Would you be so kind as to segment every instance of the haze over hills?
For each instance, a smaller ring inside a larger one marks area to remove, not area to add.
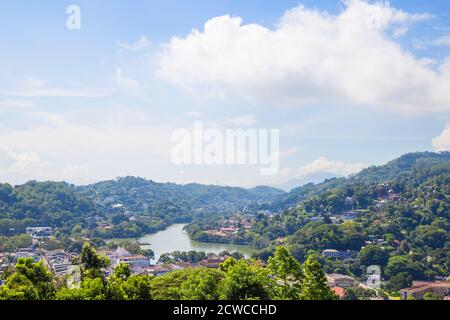
[[[450,264],[448,252],[450,244],[450,225],[448,212],[450,207],[450,153],[437,153],[423,152],[407,154],[384,165],[369,168],[349,178],[332,178],[318,184],[310,183],[286,193],[277,189],[263,186],[249,189],[192,184],[182,185],[155,182],[135,177],[126,177],[85,186],[76,186],[59,182],[31,182],[13,187],[7,184],[0,184],[0,239],[6,236],[0,246],[0,250],[19,248],[32,239],[23,234],[28,226],[52,226],[55,230],[55,241],[47,245],[79,253],[86,239],[102,246],[106,245],[105,240],[115,238],[137,238],[160,231],[175,223],[187,223],[186,230],[193,241],[247,245],[259,250],[255,257],[267,259],[281,239],[288,241],[293,257],[303,262],[313,250],[320,257],[328,273],[340,273],[363,277],[364,266],[373,265],[372,252],[366,253],[369,249],[380,255],[375,264],[382,265],[390,286],[397,289],[407,287],[412,279],[427,280],[448,275]],[[359,258],[336,264],[335,260],[322,257],[321,252],[326,249],[352,251]],[[231,220],[240,219],[240,227],[230,227]],[[232,229],[233,233],[223,234],[221,229]]]
[[[309,197],[325,192],[329,190],[347,185],[359,183],[367,184],[374,183],[385,183],[406,175],[412,174],[417,171],[429,169],[438,166],[448,167],[450,164],[450,152],[442,152],[438,153],[428,152],[419,152],[406,154],[383,165],[370,167],[348,178],[340,177],[331,178],[317,184],[311,183],[295,188],[286,194],[278,196],[274,201],[271,207],[273,210],[277,209],[282,210],[295,205]]]
[[[77,191],[99,204],[106,206],[115,203],[123,204],[125,208],[137,212],[144,211],[150,207],[161,206],[168,204],[174,205],[186,209],[196,211],[217,211],[228,212],[251,203],[262,203],[270,201],[275,197],[284,194],[283,191],[275,188],[263,186],[247,189],[236,187],[226,187],[214,185],[188,184],[184,185],[180,185],[172,183],[159,183],[141,178],[133,177],[124,177],[113,180],[105,181],[85,186],[76,187]]]
[[[311,183],[316,184],[322,183],[324,181],[328,179],[340,177],[342,177],[342,175],[332,173],[328,172],[316,172],[304,176],[299,178],[291,179],[281,184],[275,185],[273,186],[287,192],[289,192],[294,189]]]
[[[115,205],[132,214],[145,215],[159,228],[176,221],[188,221],[195,216],[222,215],[250,206],[254,209],[267,208],[279,212],[310,197],[332,189],[355,183],[363,183],[386,182],[402,176],[406,176],[416,171],[438,166],[448,167],[450,160],[450,152],[438,153],[424,152],[407,154],[384,165],[366,169],[349,178],[330,178],[319,184],[310,183],[294,189],[288,193],[275,188],[262,186],[251,189],[194,184],[180,185],[169,183],[159,183],[135,177],[126,177],[85,186],[76,186],[60,182],[38,182],[32,181],[20,186],[13,187],[7,184],[0,184],[0,219],[9,219],[4,225],[5,230],[17,228],[21,230],[28,224],[39,224],[69,227],[77,221],[83,221],[93,215],[105,216]]]
[[[406,154],[381,166],[374,166],[363,170],[359,173],[348,178],[335,177],[331,174],[321,172],[304,178],[300,180],[294,179],[289,183],[301,185],[287,193],[277,188],[265,186],[261,186],[249,189],[211,185],[192,184],[180,185],[172,183],[159,183],[141,178],[133,177],[125,177],[84,186],[76,186],[61,182],[38,182],[32,181],[20,186],[13,187],[7,184],[2,184],[0,192],[0,218],[14,218],[17,213],[19,219],[37,216],[44,223],[58,223],[79,211],[83,213],[86,207],[92,212],[103,212],[114,204],[121,204],[124,209],[136,214],[151,211],[166,212],[168,207],[174,215],[186,216],[186,211],[197,213],[225,214],[249,205],[269,205],[274,209],[278,210],[292,206],[310,196],[335,188],[354,183],[363,183],[386,182],[407,174],[433,166],[448,165],[450,161],[450,152],[439,153],[423,152]],[[52,202],[51,207],[46,207],[48,201]],[[63,211],[65,218],[61,217]],[[283,187],[288,189],[288,184]],[[60,218],[50,217],[54,215]]]
[[[285,192],[269,187],[258,187],[251,189],[247,189],[231,187],[209,186],[197,184],[179,185],[171,183],[160,183],[135,177],[126,177],[85,186],[76,186],[62,182],[41,182],[31,181],[23,185],[13,187],[8,184],[0,184],[0,235],[9,235],[23,232],[28,225],[46,225],[60,228],[65,232],[69,233],[76,224],[92,230],[98,227],[93,221],[111,222],[112,217],[117,217],[113,222],[114,228],[109,234],[97,234],[98,236],[133,237],[145,232],[151,233],[163,229],[176,222],[188,222],[197,217],[229,214],[247,205],[255,205],[265,203]],[[128,218],[134,215],[140,217],[138,221],[132,221]]]

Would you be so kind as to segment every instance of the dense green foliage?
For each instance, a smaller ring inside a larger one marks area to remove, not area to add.
[[[289,193],[276,196],[270,204],[265,204],[259,207],[265,209],[267,208],[273,211],[281,211],[298,204],[317,195],[323,195],[331,190],[344,189],[345,186],[359,186],[364,189],[365,185],[370,185],[389,182],[389,181],[400,180],[406,176],[416,178],[417,172],[426,172],[440,170],[448,172],[448,168],[450,161],[450,152],[437,153],[425,152],[418,153],[412,153],[404,155],[397,159],[393,160],[386,164],[381,166],[374,166],[366,169],[355,175],[348,178],[338,178],[328,179],[322,183],[318,184],[307,184],[291,190]],[[344,205],[344,199],[340,199],[339,205]],[[415,182],[419,183],[422,181],[418,180]]]
[[[42,262],[34,263],[33,259],[28,259],[20,258],[15,266],[16,272],[9,276],[4,286],[0,286],[0,300],[43,300],[52,299],[56,291],[55,285],[52,280],[52,275],[46,268]]]
[[[151,300],[217,300],[221,299],[234,300],[302,299],[315,300],[336,299],[327,286],[325,276],[318,262],[313,259],[308,259],[303,266],[295,260],[285,248],[279,248],[276,255],[270,260],[270,265],[266,267],[256,260],[250,261],[242,259],[236,260],[230,257],[221,265],[220,269],[192,268],[171,272],[159,277],[143,275],[132,275],[129,266],[125,264],[117,264],[111,277],[106,277],[103,271],[109,264],[108,258],[97,255],[95,248],[89,244],[85,244],[80,255],[80,281],[68,286],[69,281],[58,283],[51,274],[41,262],[35,262],[31,259],[19,259],[14,272],[7,279],[5,285],[0,286],[0,300]]]
[[[214,215],[225,215],[250,204],[258,204],[269,201],[274,197],[284,192],[267,186],[248,189],[192,184],[186,185],[164,184],[133,177],[126,177],[115,180],[102,182],[86,186],[78,187],[64,183],[32,181],[20,186],[13,187],[8,184],[0,184],[0,236],[11,236],[25,233],[25,227],[36,226],[50,226],[58,229],[57,237],[61,240],[65,236],[75,238],[85,236],[103,238],[134,238],[164,229],[174,223],[181,223]],[[73,245],[66,240],[66,247]],[[78,252],[82,244],[78,243]]]
[[[412,280],[433,280],[436,276],[444,277],[450,275],[450,154],[418,153],[404,156],[383,166],[370,168],[348,179],[337,179],[315,186],[309,185],[293,191],[294,194],[309,194],[293,207],[284,211],[275,219],[265,219],[261,229],[257,230],[262,236],[272,239],[279,235],[281,228],[288,237],[290,248],[297,259],[304,260],[310,253],[318,256],[328,273],[342,273],[364,279],[366,266],[379,265],[382,270],[383,279],[388,280],[387,287],[394,291],[408,286]],[[353,250],[355,254],[354,258],[343,261],[319,257],[323,249]],[[342,219],[346,212],[356,212],[350,222]],[[262,258],[274,250],[265,250],[258,256]],[[270,236],[270,229],[277,231]],[[366,244],[375,240],[380,243]],[[331,217],[338,219],[333,224]]]
[[[8,184],[0,184],[0,235],[9,236],[24,233],[26,227],[33,226],[48,226],[57,227],[64,231],[69,232],[77,224],[88,224],[88,218],[99,213],[93,202],[87,199],[82,195],[75,191],[75,187],[65,183],[47,182],[36,182],[32,181],[20,186],[13,187]]]
[[[207,296],[213,296],[242,298],[240,286],[254,286],[259,294],[245,291],[249,298],[256,297],[309,298],[322,290],[301,292],[294,286],[303,283],[306,274],[287,273],[297,261],[305,262],[311,256],[321,263],[326,273],[342,273],[364,280],[367,266],[379,264],[387,290],[396,291],[410,285],[413,280],[429,280],[450,275],[450,153],[430,153],[425,152],[405,155],[383,166],[369,168],[349,178],[329,179],[318,185],[310,184],[297,188],[286,194],[276,189],[261,187],[248,190],[215,186],[160,184],[142,179],[129,177],[82,187],[76,187],[63,183],[47,183],[30,182],[22,186],[13,187],[7,184],[0,185],[0,251],[12,251],[30,244],[31,238],[22,234],[26,227],[48,225],[56,228],[55,239],[39,244],[49,250],[61,247],[69,251],[81,252],[85,236],[100,246],[106,245],[100,238],[121,237],[137,237],[144,233],[152,233],[176,222],[195,221],[186,228],[195,240],[209,242],[228,242],[251,245],[262,250],[254,256],[270,263],[263,269],[251,264],[243,265],[238,255],[235,272],[244,280],[239,285],[230,280],[231,275],[224,271],[223,280],[217,281],[218,273],[205,275],[206,279],[224,284],[219,288],[207,292]],[[203,231],[220,227],[219,222],[237,212],[253,216],[252,229],[242,227],[230,238],[216,237]],[[177,288],[185,281],[191,271],[169,274],[167,282],[173,282],[175,291],[159,292],[155,286],[156,296],[181,297]],[[175,253],[162,255],[163,262],[197,262],[206,257],[204,253]],[[329,259],[322,256],[321,251],[326,249],[349,250],[353,255],[351,259]],[[280,278],[276,293],[264,290],[273,284],[261,282],[268,270]],[[107,281],[98,282],[98,276],[87,277],[85,288],[97,293]],[[296,260],[289,260],[284,252],[275,252],[276,240],[287,237],[286,245]],[[151,256],[152,252],[142,252],[135,242],[126,246],[131,252]],[[316,267],[313,262],[307,266],[312,270],[308,277],[316,280],[322,278],[313,271]],[[11,283],[24,284],[27,280],[21,275]],[[190,277],[192,283],[199,283],[199,274]],[[274,259],[281,261],[277,270],[273,264]],[[353,216],[349,218],[344,217],[350,212]],[[266,209],[272,214],[263,214]]]
[[[19,235],[10,237],[0,237],[0,252],[11,252],[16,250],[20,248],[24,248],[29,247],[32,243],[32,238],[30,235],[23,234]]]

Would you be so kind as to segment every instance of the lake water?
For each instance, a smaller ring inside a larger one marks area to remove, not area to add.
[[[217,254],[223,251],[235,252],[239,252],[246,257],[250,257],[257,250],[249,246],[226,244],[202,243],[191,240],[188,234],[183,229],[187,224],[175,224],[158,233],[146,235],[138,239],[139,243],[146,244],[141,247],[144,249],[152,249],[155,254],[155,258],[158,259],[162,254],[177,251],[185,252],[192,251],[203,251],[207,253],[213,253]],[[107,242],[119,242],[127,239],[112,239]],[[134,241],[136,239],[129,239]]]

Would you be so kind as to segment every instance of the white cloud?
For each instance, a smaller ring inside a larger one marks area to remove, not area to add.
[[[119,45],[120,50],[124,51],[135,52],[150,48],[150,42],[147,38],[146,36],[140,36],[138,40],[136,42],[129,44],[131,43],[122,42],[124,43],[119,43],[118,47]]]
[[[439,38],[432,41],[432,45],[439,46],[450,46],[450,36],[443,36]]]
[[[187,112],[186,115],[192,118],[200,118],[202,115],[202,113],[197,111],[189,111],[191,112]]]
[[[123,117],[117,119],[112,115],[107,115],[98,123],[87,125],[69,121],[63,117],[46,113],[37,115],[42,123],[30,127],[7,131],[0,134],[0,143],[14,150],[31,150],[52,159],[52,164],[59,160],[67,164],[79,163],[88,159],[94,161],[119,157],[123,156],[131,159],[139,157],[145,161],[156,156],[165,157],[169,160],[172,147],[170,137],[173,129],[163,124],[155,124],[146,119],[141,123],[131,122]],[[142,114],[129,111],[128,115],[133,118],[142,118]]]
[[[146,97],[143,87],[139,81],[127,77],[123,74],[123,70],[119,67],[116,67],[115,79],[116,83],[120,90],[130,95],[145,99]]]
[[[31,109],[36,107],[36,106],[33,102],[25,100],[13,99],[3,99],[1,100],[0,101],[0,109]]]
[[[29,151],[18,151],[5,145],[0,145],[0,182],[7,182],[17,184],[23,183],[29,180],[41,178],[41,173],[46,170],[47,170],[48,166],[46,162],[42,160],[40,155],[35,152]]]
[[[27,173],[32,171],[43,166],[43,162],[38,154],[34,152],[18,152],[4,145],[0,145],[0,164],[1,162],[0,172],[16,172]]]
[[[412,113],[450,110],[450,93],[447,86],[450,81],[450,59],[434,69],[404,50],[395,41],[395,37],[403,35],[413,23],[431,18],[430,14],[412,14],[393,8],[386,2],[370,3],[359,0],[345,1],[345,8],[338,16],[300,6],[286,12],[274,30],[255,24],[244,24],[241,18],[227,15],[213,18],[205,23],[204,30],[194,30],[184,38],[174,37],[163,48],[158,58],[158,75],[192,93],[214,96],[213,92],[244,97],[251,101],[270,103],[274,105],[302,105],[312,103],[322,103],[383,108],[391,111]]]
[[[92,176],[89,175],[89,170],[88,166],[82,165],[71,165],[61,168],[42,159],[41,155],[33,151],[29,151],[25,152],[14,149],[4,145],[0,145],[0,181],[15,184],[21,184],[31,180],[38,180],[42,181],[46,180],[65,181],[73,183],[79,183],[92,182]]]
[[[125,118],[116,119],[109,114],[99,123],[86,125],[68,121],[64,117],[38,113],[39,124],[26,128],[6,131],[0,133],[0,181],[6,181],[16,183],[22,183],[31,179],[41,180],[64,180],[74,183],[87,183],[121,175],[151,172],[157,163],[170,164],[170,154],[173,144],[169,138],[173,129],[162,124],[130,122]],[[139,114],[135,114],[129,111],[129,116],[143,118]],[[19,152],[15,150],[28,150]]]
[[[304,177],[311,174],[321,172],[335,174],[344,176],[348,176],[356,173],[368,167],[368,165],[364,164],[354,164],[346,163],[338,161],[331,161],[324,157],[321,157],[316,160],[298,169],[298,177]]]
[[[446,128],[444,129],[440,135],[432,140],[432,145],[434,150],[438,152],[443,151],[450,151],[450,124],[447,124]]]
[[[3,92],[4,95],[8,96],[33,98],[38,97],[70,97],[91,98],[104,97],[110,94],[109,89],[101,89],[97,88],[95,89],[83,87],[78,84],[70,88],[65,88],[52,86],[48,84],[46,80],[37,78],[32,78],[32,77],[25,80],[18,88],[18,89],[7,92]]]
[[[64,168],[62,172],[62,176],[65,180],[70,181],[79,181],[88,180],[89,176],[89,167],[86,165],[80,165],[76,166],[69,166]]]
[[[256,116],[252,114],[248,114],[250,115],[244,115],[233,118],[228,118],[226,121],[226,123],[231,124],[237,126],[252,126],[256,124]]]
[[[286,150],[282,150],[280,153],[280,156],[283,157],[288,157],[294,155],[298,153],[299,149],[295,147],[293,147]]]
[[[93,126],[70,123],[61,119],[61,123],[55,123],[47,125],[42,125],[26,129],[11,131],[0,135],[0,141],[17,149],[33,149],[40,153],[45,153],[55,158],[86,157],[93,157],[100,154],[107,156],[112,156],[120,154],[126,154],[134,157],[140,155],[143,157],[153,155],[165,155],[169,158],[171,148],[170,141],[171,130],[160,126],[150,125],[138,125],[114,123],[105,123]]]

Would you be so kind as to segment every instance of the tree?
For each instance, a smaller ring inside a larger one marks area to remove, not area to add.
[[[152,278],[151,276],[143,275],[132,275],[124,282],[123,287],[125,294],[125,300],[152,300],[151,286],[150,285]]]
[[[421,262],[415,261],[409,256],[391,256],[389,259],[385,272],[385,273],[389,278],[394,276],[399,273],[404,272],[408,273],[415,279],[424,279],[424,272],[426,268]]]
[[[218,300],[220,295],[219,288],[219,284],[225,278],[225,273],[219,270],[202,268],[197,269],[193,269],[190,273],[185,281],[181,284],[180,289],[180,295],[182,300]]]
[[[23,275],[15,273],[7,279],[6,285],[0,286],[0,300],[39,300],[39,293],[35,286],[34,286],[32,282]]]
[[[29,258],[20,258],[16,265],[16,273],[20,274],[24,276],[31,281],[38,291],[39,298],[43,300],[52,299],[54,296],[55,288],[51,272],[45,267],[42,261],[35,263],[33,259]]]
[[[291,255],[285,247],[279,246],[276,250],[274,256],[269,258],[268,263],[268,267],[270,271],[278,280],[282,282],[281,289],[278,294],[280,298],[285,299],[298,299],[300,294],[303,277],[302,267],[300,263]]]
[[[384,249],[377,245],[368,245],[361,250],[359,254],[359,258],[361,262],[362,265],[369,266],[373,265],[384,266],[388,263],[389,256],[388,252]]]
[[[164,275],[153,278],[150,284],[152,295],[154,300],[181,300],[180,286],[184,283],[193,269],[186,269],[168,273]]]
[[[305,262],[303,266],[304,274],[302,291],[300,296],[302,300],[334,300],[337,298],[327,285],[327,281],[324,273],[321,266],[318,261],[310,257]]]
[[[236,265],[237,261],[237,260],[232,257],[229,257],[219,266],[220,270],[221,270],[227,273],[229,270],[231,268]]]
[[[425,300],[441,300],[444,298],[441,295],[428,292],[426,293],[425,294],[423,298]]]
[[[107,290],[106,286],[102,278],[96,277],[97,278],[92,278],[86,277],[82,282],[81,287],[83,294],[83,300],[106,300],[107,294],[106,295]]]
[[[131,275],[131,271],[129,265],[121,263],[115,268],[114,273],[108,280],[107,295],[109,300],[151,300],[152,296],[150,286],[151,277],[144,275]]]
[[[221,297],[228,300],[270,300],[274,295],[274,289],[276,285],[275,281],[270,277],[268,271],[260,266],[257,262],[254,261],[250,263],[244,260],[240,260],[235,263],[230,263],[227,265],[225,278],[221,284]]]
[[[373,297],[376,297],[377,295],[376,291],[368,289],[360,288],[346,288],[345,293],[344,300],[368,300]]]
[[[122,280],[126,280],[131,276],[131,272],[130,267],[128,264],[124,263],[120,263],[115,267],[114,271],[113,278],[117,278]]]
[[[410,287],[412,285],[413,277],[407,272],[400,272],[390,278],[388,283],[387,286],[388,289],[394,291],[398,291],[401,289]]]
[[[82,266],[82,271],[83,277],[100,278],[104,278],[104,273],[103,275],[102,268],[108,267],[110,263],[109,258],[98,255],[94,247],[90,243],[85,243],[83,246],[80,257],[80,261]]]
[[[48,269],[43,265],[42,261],[36,263],[32,258],[19,258],[15,268],[16,271],[7,279],[4,287],[0,292],[0,296],[5,295],[6,299],[21,300],[46,300],[53,299],[56,291],[52,276]]]

